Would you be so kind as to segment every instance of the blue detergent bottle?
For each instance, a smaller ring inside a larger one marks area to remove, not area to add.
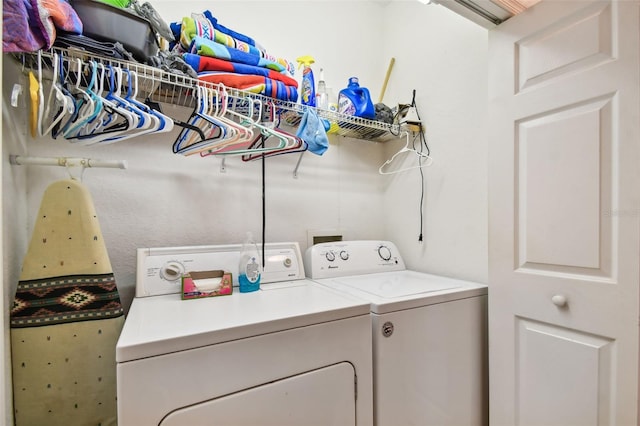
[[[347,88],[343,89],[339,92],[338,103],[338,112],[342,114],[370,119],[375,119],[375,109],[370,97],[369,90],[359,85],[359,81],[357,77],[350,77]]]

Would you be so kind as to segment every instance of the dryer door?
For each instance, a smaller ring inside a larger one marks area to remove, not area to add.
[[[302,425],[334,426],[356,425],[355,393],[356,385],[354,368],[349,362],[340,363],[290,377],[187,407],[173,411],[162,420],[160,426],[209,425],[227,425],[295,426]]]

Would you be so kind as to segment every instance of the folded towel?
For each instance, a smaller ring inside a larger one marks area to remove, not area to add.
[[[259,75],[283,82],[286,86],[298,87],[298,82],[294,79],[286,75],[269,69],[256,66],[237,63],[201,55],[187,53],[183,55],[185,62],[198,72],[209,71],[221,71],[232,72],[237,74],[254,75]]]
[[[192,14],[191,17],[184,17],[181,24],[175,23],[170,25],[176,39],[180,40],[180,45],[184,49],[188,49],[196,36],[203,37],[221,44],[229,48],[236,49],[245,53],[249,53],[278,64],[293,77],[295,71],[295,67],[293,63],[283,58],[277,57],[268,53],[263,49],[250,43],[238,39],[221,30],[207,18],[206,14]]]
[[[252,93],[260,94],[281,100],[297,102],[298,93],[296,87],[287,85],[280,81],[271,79],[260,75],[246,75],[227,72],[200,72],[197,79],[215,84],[221,83],[228,87],[238,89]]]
[[[215,29],[225,34],[230,36],[235,39],[246,43],[252,46],[257,46],[257,44],[252,38],[245,35],[237,32],[226,27],[218,23],[217,19],[216,19],[208,9],[202,13],[209,21]]]
[[[82,23],[73,8],[65,0],[4,0],[3,5],[3,52],[34,52],[42,48],[50,49],[56,38],[57,29],[77,34],[82,33],[83,28]]]
[[[190,53],[222,59],[232,62],[268,68],[278,72],[286,70],[281,64],[262,58],[259,56],[244,52],[221,44],[204,37],[199,36],[195,36],[192,41],[189,51]]]

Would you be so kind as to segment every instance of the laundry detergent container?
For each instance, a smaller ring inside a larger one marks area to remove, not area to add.
[[[83,35],[101,41],[118,42],[138,60],[144,63],[149,57],[157,54],[159,47],[153,28],[148,20],[139,16],[129,9],[119,8],[103,2],[91,0],[72,0],[70,3],[83,23]]]

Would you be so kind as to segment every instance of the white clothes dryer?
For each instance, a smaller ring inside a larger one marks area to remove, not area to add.
[[[396,246],[390,241],[344,241],[318,244],[308,248],[305,255],[308,276],[317,282],[332,289],[361,298],[370,304],[373,332],[374,388],[374,423],[378,426],[479,426],[488,424],[487,285],[407,270]]]
[[[371,328],[368,303],[306,280],[298,243],[273,243],[265,247],[265,266],[259,291],[241,294],[235,286],[233,294],[182,301],[180,279],[184,273],[192,271],[223,270],[231,272],[236,286],[241,245],[138,249],[136,294],[116,348],[117,372],[118,422],[120,426],[281,425],[371,425],[373,421]]]

